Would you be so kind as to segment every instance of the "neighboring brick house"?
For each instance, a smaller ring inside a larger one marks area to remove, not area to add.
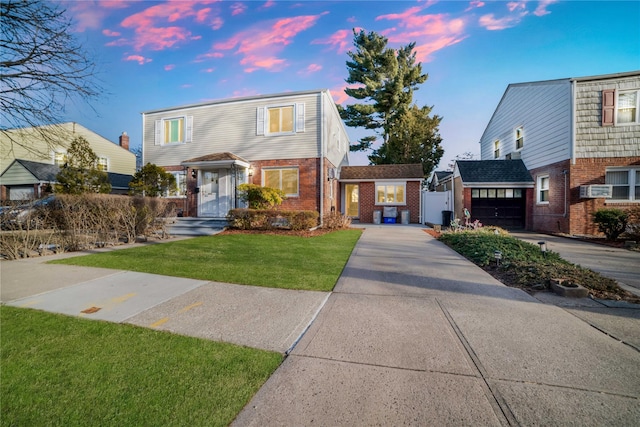
[[[624,209],[640,204],[640,71],[615,74],[513,84],[508,86],[480,140],[482,161],[499,162],[510,159],[521,159],[532,176],[534,188],[525,190],[527,202],[525,223],[527,229],[545,232],[558,232],[572,234],[598,234],[591,215],[598,209],[611,207]],[[489,163],[483,173],[492,172]],[[461,208],[456,203],[456,212]]]
[[[77,137],[85,138],[98,158],[97,168],[107,172],[114,194],[127,194],[128,184],[136,171],[136,155],[129,151],[129,137],[124,131],[120,137],[117,145],[77,123],[69,122],[56,125],[44,126],[36,128],[11,129],[0,132],[0,156],[2,174],[0,175],[1,193],[1,201],[38,198],[50,191],[61,166],[66,162],[66,154],[69,144]],[[48,134],[54,142],[49,144],[42,139],[42,132]]]
[[[245,182],[282,189],[287,197],[280,208],[287,210],[314,210],[323,215],[338,209],[339,188],[336,178],[339,167],[348,164],[349,142],[348,135],[329,90],[314,90],[221,100],[142,112],[143,130],[143,162],[156,164],[175,175],[180,191],[176,198],[183,206],[184,216],[217,219],[224,219],[230,209],[243,206],[238,197],[237,186]]]
[[[394,165],[356,166],[345,166],[341,168],[339,177],[341,188],[343,213],[348,216],[362,223],[373,223],[375,219],[374,212],[379,211],[380,217],[384,218],[384,208],[396,208],[396,222],[402,222],[402,211],[409,211],[409,223],[422,223],[421,199],[423,176],[423,170],[421,164],[396,164]]]

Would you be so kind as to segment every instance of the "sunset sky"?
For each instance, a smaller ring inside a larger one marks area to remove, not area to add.
[[[64,119],[77,122],[116,143],[122,131],[128,131],[133,148],[141,144],[142,111],[225,98],[326,88],[330,90],[336,102],[345,105],[352,102],[343,92],[345,86],[347,51],[353,48],[353,28],[374,31],[387,36],[391,48],[414,42],[418,60],[429,77],[414,97],[416,104],[433,106],[433,113],[443,117],[440,130],[446,152],[438,169],[445,169],[450,159],[465,152],[479,153],[478,141],[508,84],[640,70],[640,1],[429,1],[264,1],[174,0],[168,1],[78,0],[62,2],[74,20],[74,31],[98,62],[105,95],[93,104],[95,111],[82,106],[70,106]],[[351,154],[351,164],[367,164],[366,154]],[[353,143],[364,134],[360,131],[348,129]]]

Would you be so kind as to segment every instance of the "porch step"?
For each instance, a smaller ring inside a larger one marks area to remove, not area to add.
[[[226,219],[193,218],[186,218],[178,217],[168,224],[168,231],[170,235],[191,236],[203,236],[216,234],[222,231],[228,224]]]

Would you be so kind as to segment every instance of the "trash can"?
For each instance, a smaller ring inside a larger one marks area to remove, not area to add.
[[[382,213],[380,210],[376,210],[374,211],[373,212],[373,223],[376,224],[381,224]]]
[[[401,213],[401,224],[409,224],[410,220],[410,211],[408,210],[402,210]]]
[[[442,226],[445,227],[449,227],[451,223],[452,219],[452,211],[448,210],[443,210],[442,213]]]

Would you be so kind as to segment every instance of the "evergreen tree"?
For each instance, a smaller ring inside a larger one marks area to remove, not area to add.
[[[428,76],[422,73],[421,63],[416,63],[413,43],[395,50],[387,47],[388,39],[374,32],[366,33],[362,29],[359,33],[354,30],[354,39],[355,51],[347,52],[351,60],[346,62],[349,75],[346,82],[357,86],[345,88],[345,93],[353,98],[367,102],[349,105],[345,108],[339,108],[341,116],[347,126],[364,128],[372,130],[383,139],[383,145],[387,143],[391,128],[395,120],[411,107],[413,100],[413,92],[418,89],[418,85],[426,81]],[[364,151],[370,149],[377,136],[366,136],[350,147],[351,151]]]
[[[55,191],[64,194],[103,193],[109,193],[111,189],[107,173],[97,169],[97,163],[98,157],[91,148],[89,142],[83,137],[77,137],[71,143],[67,151],[66,163],[61,169],[56,178]]]
[[[129,185],[129,193],[133,195],[141,195],[151,197],[157,197],[165,195],[166,193],[173,194],[177,193],[177,185],[176,180],[173,174],[166,172],[163,168],[151,163],[148,163],[135,174],[133,179]]]
[[[420,108],[414,104],[411,108],[401,113],[390,128],[388,140],[378,150],[374,150],[368,157],[372,164],[422,164],[424,175],[428,176],[439,162],[444,153],[441,143],[442,139],[437,131],[441,120],[440,116],[430,116],[432,108],[427,106]]]

